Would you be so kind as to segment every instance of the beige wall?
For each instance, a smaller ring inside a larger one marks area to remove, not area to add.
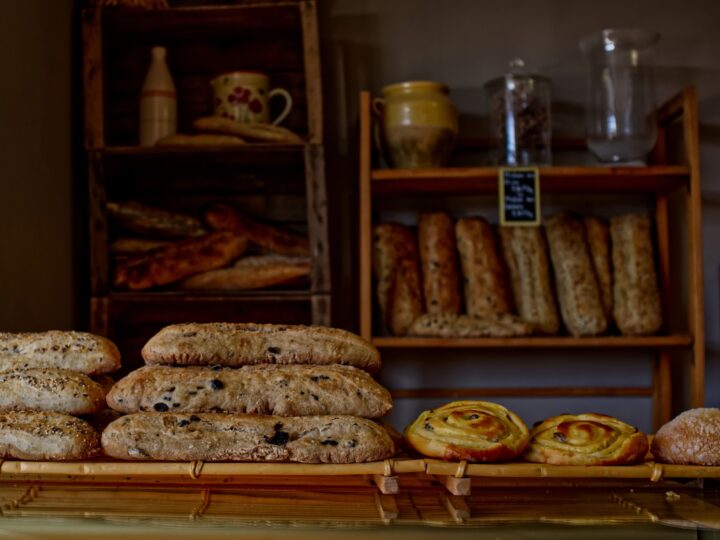
[[[71,120],[70,116],[71,0],[25,0],[0,2],[0,65],[2,69],[0,88],[0,232],[0,330],[27,330],[53,328],[71,328],[73,321],[73,302],[71,210]]]

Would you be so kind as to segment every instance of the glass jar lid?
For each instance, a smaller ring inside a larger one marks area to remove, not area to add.
[[[485,84],[485,88],[495,88],[507,86],[508,82],[517,81],[532,81],[550,84],[550,79],[542,75],[530,73],[526,70],[525,63],[521,58],[515,58],[509,62],[509,71],[503,76],[492,79]]]

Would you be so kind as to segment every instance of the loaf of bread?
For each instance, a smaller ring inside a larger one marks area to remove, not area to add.
[[[658,430],[652,441],[652,453],[655,460],[664,463],[685,465],[720,466],[720,408],[697,408],[683,412]]]
[[[656,272],[650,218],[643,214],[628,214],[612,218],[610,228],[612,244],[612,256],[614,273],[613,280],[613,311],[616,324],[623,335],[641,335],[652,334],[658,331],[662,324],[662,312]]]
[[[600,290],[586,238],[583,222],[566,213],[561,213],[546,219],[545,224],[562,318],[565,327],[572,336],[591,336],[601,334],[607,330],[608,323],[604,313]]]
[[[466,309],[468,315],[480,317],[489,317],[499,313],[508,313],[512,311],[510,293],[501,259],[498,254],[496,242],[490,225],[483,218],[462,218],[457,221],[456,228],[457,242],[463,274]]]
[[[116,224],[124,229],[146,235],[165,238],[183,238],[202,235],[205,231],[199,220],[191,216],[152,207],[136,202],[107,202],[107,212]]]
[[[476,317],[465,315],[439,314],[426,314],[417,318],[410,327],[408,334],[412,336],[425,337],[456,338],[507,337],[526,336],[532,334],[534,328],[533,325],[515,316],[508,314],[498,314],[486,317]]]
[[[142,356],[148,365],[195,365],[237,367],[256,364],[314,364],[318,365],[337,364],[351,365],[372,373],[380,369],[380,355],[374,346],[355,334],[339,329],[316,326],[261,324],[249,323],[215,323],[197,324],[191,323],[172,325],[164,328],[147,342],[142,351]]]
[[[33,368],[0,373],[0,412],[29,410],[36,411],[52,411],[75,415],[90,414],[102,410],[105,406],[105,393],[100,385],[86,375],[64,369],[48,368]]]
[[[603,312],[609,325],[612,320],[612,309],[613,305],[612,294],[612,274],[610,244],[610,234],[608,225],[606,221],[600,218],[592,216],[586,216],[584,220],[585,231],[591,258],[595,272],[600,293],[603,308]]]
[[[420,214],[418,225],[418,234],[420,257],[422,265],[423,286],[425,301],[426,312],[432,314],[458,314],[461,310],[461,302],[455,233],[452,219],[446,212]]]
[[[377,293],[379,306],[391,333],[395,335],[405,335],[414,320],[423,313],[423,304],[416,237],[408,227],[395,223],[386,223],[375,226],[373,233],[374,242],[373,251],[373,268],[377,283]]]
[[[179,284],[180,288],[192,290],[249,290],[297,284],[310,275],[310,260],[306,257],[291,257],[280,255],[260,255],[240,258],[233,267],[213,270],[192,276]]]
[[[85,421],[62,413],[22,411],[23,412],[9,412],[0,414],[0,455],[9,458],[28,460],[79,460],[94,457],[100,453],[100,438],[97,432]]]
[[[260,123],[246,123],[238,122],[232,119],[216,116],[197,118],[193,123],[193,127],[200,132],[224,134],[236,136],[246,140],[267,143],[290,144],[303,144],[303,139],[288,129],[280,126]]]
[[[354,367],[338,365],[323,366],[301,365],[290,366],[276,365],[256,365],[235,369],[188,367],[145,366],[131,373],[116,384],[107,397],[107,402],[113,409],[126,413],[147,411],[255,413],[285,416],[352,415],[368,418],[379,418],[391,410],[392,402],[391,395],[365,372]]]
[[[226,266],[243,254],[247,246],[247,237],[234,232],[226,231],[212,233],[172,244],[155,250],[147,255],[120,262],[115,266],[114,285],[119,288],[141,290],[172,283],[195,274]]]
[[[18,333],[0,332],[0,372],[4,372],[32,368],[55,368],[66,369],[89,375],[94,375],[112,372],[120,368],[120,354],[116,346],[109,340],[103,337],[83,332],[67,331],[48,331],[32,333]]]
[[[550,266],[548,262],[547,246],[543,230],[539,227],[501,227],[500,234],[504,258],[509,271],[515,302],[519,316],[524,320],[534,325],[537,332],[550,335],[558,334],[560,324],[550,277]]]
[[[139,413],[122,417],[108,425],[102,435],[102,445],[107,455],[120,459],[139,460],[299,462],[304,463],[351,463],[381,460],[393,456],[394,445],[384,429],[370,420],[349,416],[323,416],[289,417],[203,413],[193,414],[159,413]]]
[[[167,240],[150,239],[140,238],[119,238],[110,245],[109,249],[111,253],[117,256],[130,256],[144,254],[156,249],[169,245],[173,241]]]
[[[218,204],[207,210],[205,214],[205,219],[209,226],[216,230],[227,231],[233,231],[248,237],[251,244],[265,250],[282,255],[301,257],[308,257],[310,253],[308,239],[297,234],[263,224],[242,215],[229,206]]]

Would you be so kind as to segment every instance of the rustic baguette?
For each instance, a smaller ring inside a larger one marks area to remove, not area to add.
[[[377,280],[377,292],[379,305],[391,333],[395,335],[405,335],[413,321],[423,313],[423,304],[416,238],[408,227],[395,223],[385,223],[374,227],[374,242],[373,265],[374,273]]]
[[[560,325],[551,283],[546,240],[541,227],[500,227],[500,235],[504,256],[509,272],[516,306],[520,317],[535,326],[536,331],[544,334],[553,335],[558,333]]]
[[[94,375],[112,372],[120,368],[120,354],[116,346],[106,338],[88,333],[71,331],[47,331],[32,333],[16,333],[0,332],[0,372],[31,368],[60,368],[90,375]]]
[[[601,334],[607,330],[607,320],[604,314],[600,291],[586,239],[584,225],[581,221],[566,213],[562,213],[548,218],[545,224],[562,318],[565,326],[569,333],[574,336],[589,336]]]
[[[534,329],[533,325],[509,314],[498,314],[487,317],[478,317],[466,315],[440,314],[425,314],[416,319],[410,327],[409,335],[423,337],[459,338],[504,337],[526,336],[532,334]]]
[[[261,324],[247,323],[215,323],[197,324],[191,323],[167,326],[150,339],[142,350],[142,355],[148,365],[221,365],[229,367],[258,364],[314,364],[318,365],[337,364],[351,365],[372,373],[380,369],[380,355],[375,347],[357,335],[339,329],[316,326]]]
[[[603,310],[606,320],[610,323],[612,316],[612,276],[610,246],[610,234],[608,224],[602,219],[592,216],[588,216],[584,218],[585,230],[590,253],[598,283],[602,302]]]
[[[116,384],[107,397],[108,404],[115,410],[126,413],[147,411],[255,413],[285,416],[352,415],[368,418],[379,418],[391,410],[393,404],[390,394],[362,370],[349,366],[304,366],[257,365],[233,369],[186,367],[146,366],[131,373]]]
[[[21,411],[0,414],[0,456],[28,460],[77,460],[90,458],[100,454],[100,436],[87,422],[69,415],[53,412],[41,412]]]
[[[615,322],[623,335],[641,335],[652,334],[658,331],[662,324],[662,313],[656,272],[651,233],[651,222],[648,216],[641,214],[628,214],[612,218],[610,227],[612,243],[612,254],[614,273],[613,286],[614,314]]]
[[[455,233],[452,219],[446,212],[421,214],[418,224],[418,240],[422,269],[425,304],[427,313],[436,314],[446,313],[457,314],[461,312],[461,302]]]
[[[119,226],[127,230],[146,235],[167,238],[184,238],[201,235],[205,232],[199,220],[194,217],[148,206],[140,203],[131,201],[132,202],[107,202],[107,208],[108,214]]]
[[[462,218],[457,221],[456,232],[464,283],[466,310],[469,316],[488,317],[500,313],[509,313],[511,309],[510,293],[501,259],[498,253],[496,244],[492,230],[489,224],[482,218]]]
[[[276,417],[272,416],[201,413],[195,414],[155,413],[139,413],[122,417],[108,425],[102,435],[102,446],[109,456],[121,459],[137,460],[298,462],[305,463],[351,463],[381,460],[393,456],[394,445],[384,429],[370,420],[349,416]]]
[[[230,268],[214,270],[192,276],[179,284],[180,288],[195,290],[248,290],[295,284],[310,275],[310,260],[306,257],[290,257],[279,255],[262,255],[241,258]]]
[[[168,245],[173,242],[169,240],[164,240],[137,238],[119,238],[112,243],[109,248],[110,252],[116,256],[130,256],[147,253],[154,250]]]

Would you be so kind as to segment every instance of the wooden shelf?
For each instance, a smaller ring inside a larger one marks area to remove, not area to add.
[[[690,177],[689,167],[684,166],[650,166],[646,167],[540,167],[541,189],[543,193],[665,193],[686,186]],[[417,169],[378,169],[371,172],[371,193],[376,196],[455,194],[495,194],[498,189],[498,167],[478,167],[473,168]]]
[[[527,349],[560,348],[570,349],[577,348],[612,348],[616,349],[629,348],[661,349],[676,348],[687,348],[692,346],[694,340],[690,334],[674,334],[667,336],[607,336],[574,338],[576,337],[530,337],[508,338],[427,338],[405,337],[372,337],[372,343],[377,347],[383,349],[445,348],[463,348],[467,349],[486,348],[523,348]]]
[[[109,300],[129,302],[145,302],[172,301],[180,300],[190,302],[268,302],[309,301],[313,295],[309,290],[259,290],[257,291],[214,291],[200,292],[178,291],[149,291],[145,292],[125,291],[113,291],[109,296]]]

